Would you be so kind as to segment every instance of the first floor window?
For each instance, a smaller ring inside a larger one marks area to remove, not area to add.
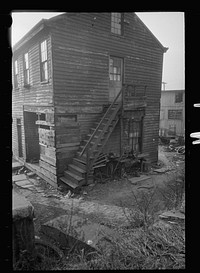
[[[168,110],[168,119],[173,120],[182,120],[182,110]]]
[[[29,85],[30,83],[30,78],[29,63],[29,58],[28,53],[25,53],[24,56],[24,85]]]
[[[18,67],[18,63],[17,59],[14,63],[14,87],[17,88],[19,87],[19,78]]]
[[[141,148],[142,142],[142,121],[140,120],[135,120],[131,118],[126,120],[125,133],[127,136],[128,144],[130,148],[130,150],[137,153],[141,152],[142,146]]]
[[[41,82],[48,81],[48,70],[47,53],[47,40],[44,40],[40,45],[40,51],[41,61],[40,65],[41,69]]]

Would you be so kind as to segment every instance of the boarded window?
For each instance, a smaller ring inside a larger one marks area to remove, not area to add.
[[[183,102],[183,93],[179,92],[175,94],[175,103],[179,103]]]
[[[122,19],[123,15],[120,13],[111,13],[111,32],[115,34],[121,35],[122,33]]]
[[[40,53],[41,61],[40,65],[41,69],[41,82],[48,81],[48,71],[47,54],[47,40],[45,40],[41,43],[40,48]]]
[[[17,88],[19,87],[19,76],[18,67],[18,63],[17,59],[14,63],[14,87]]]
[[[168,110],[168,119],[177,120],[182,120],[182,110]]]
[[[110,57],[110,80],[115,81],[122,81],[122,66],[123,60],[120,58],[114,57]]]
[[[29,57],[28,53],[25,53],[24,56],[24,84],[25,86],[30,84],[30,78],[29,63]]]

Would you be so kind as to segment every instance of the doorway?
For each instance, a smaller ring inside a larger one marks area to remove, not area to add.
[[[36,121],[38,120],[37,115],[36,113],[32,112],[26,112],[25,110],[24,115],[24,122],[25,134],[26,152],[26,161],[32,163],[38,163],[40,158],[39,135],[38,130],[38,125],[36,125]]]
[[[18,155],[19,157],[23,157],[22,144],[22,130],[21,126],[22,126],[21,122],[21,118],[17,118],[16,120],[17,124],[17,129],[18,145]]]
[[[122,87],[123,77],[123,59],[118,57],[110,56],[109,63],[109,101],[112,102],[116,97],[120,91]],[[119,97],[119,100],[121,100],[121,97]]]

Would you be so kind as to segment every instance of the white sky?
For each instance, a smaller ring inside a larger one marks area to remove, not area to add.
[[[169,47],[168,51],[164,54],[163,71],[163,76],[162,81],[167,83],[165,87],[166,90],[175,89],[185,89],[185,50],[184,46],[185,42],[184,31],[184,12],[135,12],[145,24],[162,44],[164,47]],[[61,12],[29,12],[13,12],[12,17],[13,21],[11,31],[11,44],[14,45],[20,39],[36,24],[42,19],[47,19],[57,15],[61,14]]]

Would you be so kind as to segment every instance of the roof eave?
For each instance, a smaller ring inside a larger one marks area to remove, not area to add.
[[[160,48],[162,49],[163,53],[168,52],[166,51],[170,48],[166,47],[164,47],[161,43],[151,31],[139,17],[136,13],[134,13],[137,18],[142,25],[143,25],[146,30],[147,28],[147,30],[152,36],[155,40]]]
[[[32,38],[37,34],[43,29],[45,28],[46,19],[43,19],[41,20],[28,32],[13,46],[13,52],[15,52],[17,50]]]

